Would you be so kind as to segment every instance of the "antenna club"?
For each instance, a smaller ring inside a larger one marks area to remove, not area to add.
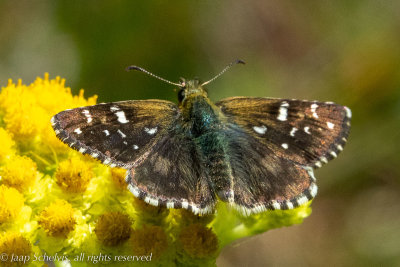
[[[211,79],[206,82],[200,85],[203,86],[207,84],[208,84],[216,79],[228,70],[233,66],[237,64],[245,64],[245,62],[239,59],[236,60],[227,65],[221,72]]]
[[[141,71],[141,68],[137,66],[133,65],[129,66],[125,68],[126,71],[135,70]]]

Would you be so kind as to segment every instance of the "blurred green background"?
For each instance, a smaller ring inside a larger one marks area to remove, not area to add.
[[[132,1],[126,0],[104,1],[30,1],[26,0],[10,1],[0,0],[0,85],[5,87],[8,78],[22,78],[26,85],[47,71],[53,79],[57,75],[64,77],[75,93],[84,87],[86,96],[98,93],[100,102],[133,99],[159,98],[176,101],[176,94],[171,86],[137,72],[124,72],[126,66],[136,64],[172,81],[177,81],[179,77],[209,79],[235,58],[247,61],[246,66],[237,66],[208,86],[211,99],[215,101],[225,97],[243,95],[333,101],[350,107],[353,112],[352,130],[345,150],[337,159],[316,172],[319,185],[319,194],[313,204],[313,214],[301,225],[274,230],[252,238],[241,240],[225,249],[218,260],[218,266],[400,266],[400,15],[400,1],[346,1],[261,1],[257,0],[239,1]]]

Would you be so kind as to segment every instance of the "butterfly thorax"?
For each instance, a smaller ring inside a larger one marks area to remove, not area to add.
[[[221,120],[223,116],[218,107],[209,100],[206,89],[201,86],[199,80],[190,80],[184,83],[186,84],[181,90],[178,95],[180,101],[179,106],[182,114],[182,118],[190,130],[193,137],[196,138],[209,133],[218,131],[221,126]]]

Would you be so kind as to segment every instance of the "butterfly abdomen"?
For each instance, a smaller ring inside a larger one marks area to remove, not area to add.
[[[188,118],[191,126],[190,130],[192,137],[196,144],[197,148],[201,155],[208,174],[210,186],[220,199],[227,202],[229,196],[225,194],[231,183],[230,178],[230,169],[229,158],[226,150],[227,146],[222,126],[223,116],[217,107],[210,102],[209,99],[202,96],[198,96],[189,102],[190,108],[187,110],[189,115]]]

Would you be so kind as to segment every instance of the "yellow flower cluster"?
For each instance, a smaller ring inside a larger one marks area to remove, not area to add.
[[[92,105],[96,103],[97,96],[93,96],[87,100],[83,97],[83,90],[81,90],[78,96],[72,96],[70,88],[65,87],[65,80],[59,77],[49,81],[49,76],[46,72],[44,79],[39,78],[29,86],[22,84],[21,80],[16,84],[9,80],[7,87],[2,88],[0,95],[0,114],[4,114],[2,119],[5,125],[5,129],[12,134],[17,141],[30,146],[38,142],[50,145],[55,149],[63,147],[62,143],[58,141],[52,131],[49,121],[53,115],[65,109],[88,105]]]
[[[135,256],[137,261],[131,264],[141,265],[140,260],[154,261],[153,266],[213,266],[222,247],[236,239],[255,234],[285,225],[299,223],[310,214],[310,208],[306,205],[291,211],[276,211],[245,218],[239,215],[224,204],[218,204],[218,215],[197,216],[186,210],[176,210],[151,206],[133,196],[126,188],[125,180],[126,170],[107,167],[74,151],[57,139],[50,123],[51,116],[62,110],[96,103],[96,95],[85,100],[82,89],[78,96],[72,96],[70,88],[65,87],[65,80],[58,77],[51,80],[46,73],[44,78],[38,78],[30,85],[9,81],[7,86],[1,89],[0,96],[0,185],[0,253],[13,254],[22,257],[42,253],[67,257],[74,267],[74,259],[79,266],[94,265],[99,262],[126,265],[125,258],[120,255]],[[44,262],[29,262],[33,266],[43,266]],[[80,259],[81,253],[94,256]],[[4,262],[5,266],[14,266],[20,264]],[[97,257],[104,254],[108,257]]]

